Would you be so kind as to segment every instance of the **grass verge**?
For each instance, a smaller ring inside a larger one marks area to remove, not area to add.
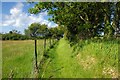
[[[43,78],[117,78],[119,74],[118,69],[118,41],[116,40],[107,41],[97,40],[90,40],[80,41],[80,42],[76,44],[71,47],[68,41],[64,39],[61,39],[55,47],[48,52],[49,57],[50,58],[46,60],[45,63],[42,67],[43,67],[41,71],[42,73],[44,70],[44,76],[41,77]],[[46,68],[46,64],[49,59],[50,59],[50,61]]]

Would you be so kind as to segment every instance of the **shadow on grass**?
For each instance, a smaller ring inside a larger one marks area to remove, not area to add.
[[[54,56],[55,52],[56,48],[57,48],[58,42],[54,43],[54,44],[50,46],[50,48],[46,50],[46,51],[43,55],[43,57],[41,61],[40,60],[39,69],[40,72],[39,73],[39,78],[42,78],[43,73],[44,75],[45,67],[49,64],[47,63],[51,63],[53,58],[56,56]],[[53,51],[54,51],[54,52],[53,53]]]
[[[58,42],[54,43],[53,45],[51,45],[49,49],[47,49],[43,56],[46,58],[52,57],[49,55],[51,55],[50,50],[54,49],[55,50],[57,48]]]

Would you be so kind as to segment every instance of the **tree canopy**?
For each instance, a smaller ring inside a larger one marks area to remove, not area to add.
[[[28,29],[25,29],[25,35],[27,35],[27,36],[36,38],[37,37],[44,37],[45,33],[47,29],[47,25],[44,24],[42,25],[38,23],[32,23],[29,27],[28,25]]]
[[[27,36],[26,36],[22,34],[19,33],[21,32],[16,30],[13,30],[9,31],[9,33],[1,34],[3,33],[0,34],[1,36],[0,40],[23,40],[28,39]]]
[[[87,2],[88,3],[82,2],[48,2],[42,3],[44,2],[38,2],[34,7],[29,9],[29,12],[33,14],[37,14],[41,12],[47,11],[49,15],[50,15],[53,17],[49,19],[52,21],[53,21],[59,25],[62,26],[66,27],[66,32],[65,30],[66,36],[66,37],[70,39],[70,40],[82,38],[90,38],[96,36],[100,36],[103,32],[105,35],[106,36],[113,36],[116,29],[120,29],[119,24],[120,26],[120,15],[119,17],[120,11],[120,3],[118,2],[114,3],[110,2],[104,3],[99,3],[93,2],[95,3]],[[112,21],[114,24],[115,25],[111,25]],[[111,17],[112,16],[114,17]]]

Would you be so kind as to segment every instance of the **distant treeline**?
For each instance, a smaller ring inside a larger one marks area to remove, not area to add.
[[[41,25],[38,23],[34,23],[32,24],[28,27],[29,28],[24,30],[24,34],[21,34],[21,32],[16,30],[9,31],[9,33],[0,33],[0,40],[28,40],[31,39],[29,40],[34,39],[41,39],[46,38],[46,39],[50,38],[59,39],[62,37],[63,37],[64,32],[62,28],[61,30],[62,27],[48,28],[47,29],[47,25]]]
[[[7,33],[5,34],[0,34],[0,40],[24,40],[33,39],[35,38],[31,37],[21,34],[13,34]],[[38,39],[43,39],[43,37],[35,37]]]
[[[9,33],[3,33],[5,34],[1,33],[0,34],[0,40],[23,40],[34,39],[34,38],[25,34],[19,34],[21,33],[16,30],[11,30],[13,31],[9,31]],[[38,39],[43,39],[43,36],[37,36],[39,37],[35,37]]]

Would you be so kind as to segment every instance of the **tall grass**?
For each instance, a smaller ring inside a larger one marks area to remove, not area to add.
[[[38,40],[37,45],[38,58],[38,62],[41,62],[41,60],[45,60],[43,62],[39,64],[41,69],[40,70],[39,77],[46,78],[117,78],[119,74],[118,69],[118,46],[119,44],[117,40],[84,40],[80,41],[76,44],[75,44],[71,47],[69,42],[67,40],[63,39],[62,39],[51,49],[49,49],[49,41],[47,41],[47,48],[48,50],[46,54],[47,56],[49,56],[44,59],[45,56],[43,56],[43,40]],[[12,70],[14,74],[14,78],[33,78],[34,76],[34,72],[33,74],[34,68],[34,41],[32,40],[26,40],[24,41],[3,41],[2,44],[2,77],[4,78],[8,78],[12,72]]]
[[[26,40],[22,41],[2,41],[2,78],[6,78],[10,77],[13,72],[14,76],[12,77],[17,78],[31,78],[29,77],[33,78],[34,76],[34,72],[33,74],[34,68],[34,40]],[[37,48],[38,58],[38,62],[40,61],[43,55],[43,40],[37,40]],[[48,47],[48,41],[47,43],[47,49]]]
[[[101,40],[87,40],[81,41],[75,45],[74,45],[71,47],[68,41],[64,39],[61,39],[58,44],[55,45],[53,49],[52,49],[48,52],[49,58],[50,59],[47,59],[45,64],[43,66],[42,72],[44,72],[40,75],[44,75],[41,77],[46,78],[81,78],[117,78],[119,74],[118,69],[118,41],[116,40],[110,40],[112,41],[106,40],[107,41]],[[48,62],[49,60],[49,64]]]
[[[0,41],[0,80],[2,77],[2,41]],[[0,37],[1,37],[1,36],[0,35]]]
[[[78,62],[83,68],[84,69],[92,74],[91,76],[101,78],[117,78],[119,73],[118,72],[118,45],[119,45],[117,40],[109,40],[111,41],[107,40],[108,41],[100,40],[89,40],[87,41],[86,39],[82,45],[80,44],[82,41],[80,42],[78,47],[81,46],[83,46],[78,52],[76,57],[78,61]]]

